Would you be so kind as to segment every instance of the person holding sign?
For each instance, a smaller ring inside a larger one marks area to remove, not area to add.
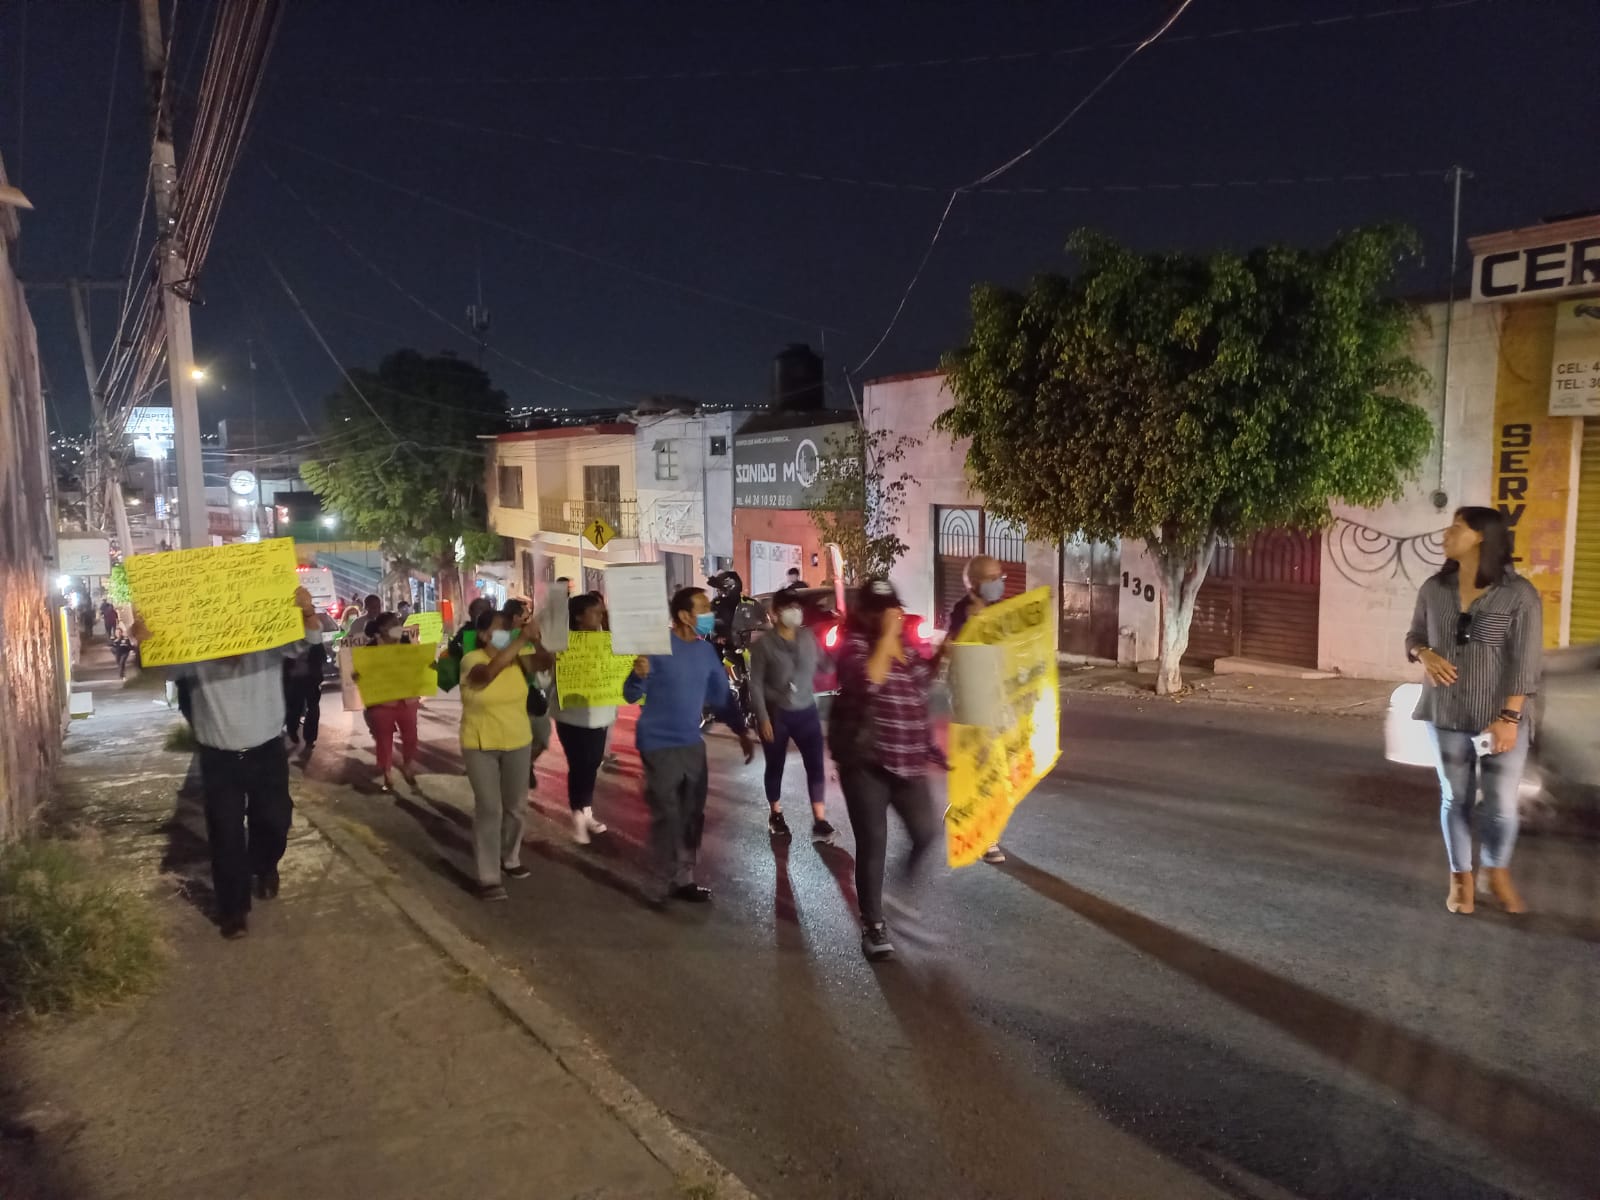
[[[214,889],[221,931],[230,941],[247,935],[253,881],[255,898],[272,899],[280,893],[278,866],[285,849],[292,816],[287,750],[282,736],[286,710],[282,682],[282,662],[306,648],[304,640],[275,648],[175,666],[168,676],[187,689],[198,755]],[[308,590],[296,587],[292,593],[306,632],[320,631],[320,621]],[[136,643],[151,640],[151,630],[137,614],[131,634]]]
[[[502,876],[519,879],[529,875],[520,860],[533,737],[527,709],[529,686],[519,661],[527,655],[535,669],[550,669],[551,657],[540,649],[537,619],[529,613],[515,629],[505,615],[489,610],[479,614],[475,631],[477,647],[463,657],[461,665],[461,745],[466,773],[473,789],[475,862],[480,898],[490,902],[507,900]]]
[[[856,843],[856,889],[863,927],[862,948],[868,959],[877,960],[894,954],[883,912],[888,810],[893,807],[907,827],[913,844],[902,873],[909,885],[941,834],[941,817],[928,787],[927,768],[941,757],[933,744],[928,698],[936,666],[907,648],[903,638],[904,609],[890,582],[879,577],[865,583],[850,617],[838,668],[839,692],[830,716],[829,745],[840,771],[841,784]],[[909,920],[915,913],[901,905]]]
[[[821,651],[812,632],[804,627],[800,597],[791,589],[776,592],[773,601],[774,630],[754,641],[750,653],[750,696],[765,750],[765,789],[769,807],[769,833],[777,839],[791,836],[781,805],[781,789],[789,742],[793,741],[804,765],[813,816],[812,839],[817,845],[833,844],[837,832],[826,819],[824,737],[814,687]]]
[[[968,590],[952,607],[946,633],[946,646],[953,644],[970,617],[1005,598],[1004,568],[999,560],[989,555],[981,554],[970,559],[964,571]],[[983,855],[983,861],[995,865],[1005,863],[1006,856],[1001,846],[997,844],[988,848]]]
[[[592,835],[606,833],[609,828],[594,816],[592,806],[598,773],[605,757],[607,738],[617,714],[617,706],[587,702],[585,697],[564,694],[561,685],[562,669],[558,658],[556,702],[553,708],[555,730],[568,764],[568,796],[573,825],[573,840],[580,845],[588,845]],[[603,634],[604,607],[598,597],[591,593],[572,597],[568,603],[570,629],[574,632]]]
[[[745,729],[717,651],[705,639],[715,621],[706,593],[692,586],[675,592],[670,603],[671,653],[638,658],[623,690],[629,704],[648,699],[636,727],[636,742],[644,767],[646,800],[651,812],[651,835],[655,878],[651,899],[659,903],[670,897],[690,902],[709,902],[712,893],[695,881],[695,865],[702,836],[709,781],[706,751],[700,724],[701,712],[709,706],[738,735],[746,764],[754,759],[754,743]]]
[[[407,784],[415,789],[417,782],[414,765],[418,747],[418,714],[421,701],[414,696],[366,705],[365,715],[368,726],[374,736],[376,764],[381,777],[381,787],[386,794],[392,791],[393,742],[396,732],[400,734],[402,750],[401,773]],[[405,637],[401,619],[397,613],[385,612],[368,622],[366,644],[373,646],[403,645]],[[359,683],[360,675],[353,678]]]

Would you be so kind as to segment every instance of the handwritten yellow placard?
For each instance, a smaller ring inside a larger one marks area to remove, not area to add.
[[[438,612],[418,612],[410,615],[404,623],[404,628],[416,630],[415,640],[419,645],[436,646],[444,640],[443,616]]]
[[[362,702],[368,707],[400,699],[433,696],[437,689],[437,679],[432,667],[437,651],[434,645],[393,644],[389,645],[354,647],[351,652],[352,667]]]
[[[998,645],[1005,651],[1004,690],[1008,725],[1000,729],[952,723],[950,727],[947,829],[947,854],[951,866],[974,864],[989,846],[996,844],[1015,806],[1052,770],[1060,755],[1060,708],[1053,592],[1046,586],[988,607],[969,618],[956,642]]]
[[[623,685],[633,668],[634,656],[613,654],[611,646],[611,633],[595,631],[573,631],[569,633],[568,649],[556,655],[556,686],[560,705],[565,708],[620,706],[624,704]]]
[[[142,665],[149,667],[219,659],[288,645],[304,637],[304,620],[293,599],[299,585],[293,540],[286,538],[132,556],[125,563],[134,608],[151,634],[140,646]]]

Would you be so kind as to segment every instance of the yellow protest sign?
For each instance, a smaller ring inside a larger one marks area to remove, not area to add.
[[[567,708],[617,706],[624,704],[623,686],[633,667],[634,656],[613,654],[610,632],[572,631],[569,635],[568,649],[557,655],[555,679],[560,706]]]
[[[218,659],[279,647],[301,640],[305,632],[304,619],[293,598],[299,585],[293,541],[284,538],[132,556],[125,563],[133,606],[150,633],[140,647],[142,665],[150,667]]]
[[[433,696],[437,689],[437,679],[432,667],[437,651],[436,645],[391,644],[387,645],[354,647],[351,651],[351,665],[362,702],[367,707],[400,699]]]
[[[975,863],[987,848],[997,843],[1014,807],[1052,770],[1060,755],[1060,706],[1056,652],[1056,623],[1052,589],[1045,587],[996,604],[970,616],[955,643],[999,646],[1004,652],[1003,686],[1006,725],[996,728],[952,723],[950,727],[947,829],[947,851],[950,864],[957,867]]]
[[[416,630],[415,638],[418,644],[429,646],[436,646],[444,640],[443,616],[438,612],[418,612],[410,615],[404,623],[404,628]]]
[[[603,550],[607,544],[617,536],[617,530],[608,522],[600,517],[594,517],[586,524],[583,536],[598,550]]]

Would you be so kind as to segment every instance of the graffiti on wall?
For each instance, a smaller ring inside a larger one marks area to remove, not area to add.
[[[1398,578],[1416,587],[1427,577],[1437,572],[1444,563],[1443,528],[1410,535],[1395,535],[1346,518],[1338,518],[1326,538],[1331,562],[1340,575],[1355,586],[1365,588],[1377,587]]]

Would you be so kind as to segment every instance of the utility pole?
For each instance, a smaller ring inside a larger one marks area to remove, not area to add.
[[[160,285],[171,402],[173,410],[175,459],[181,547],[192,548],[209,544],[196,385],[190,319],[189,279],[186,250],[179,242],[176,207],[177,171],[167,74],[166,44],[162,34],[159,0],[140,0],[142,47],[149,107],[154,128],[150,182],[160,249]]]
[[[1449,434],[1448,416],[1454,305],[1459,262],[1461,209],[1463,180],[1472,177],[1472,173],[1457,163],[1445,175],[1452,183],[1452,231],[1443,344],[1443,364],[1440,406],[1440,447],[1437,486],[1432,498],[1436,508],[1443,510],[1449,505],[1449,497],[1445,487]]]
[[[89,326],[87,292],[92,287],[108,287],[115,290],[121,286],[119,282],[96,283],[75,279],[68,282],[80,347],[90,395],[93,429],[90,454],[96,459],[98,485],[104,487],[104,502],[111,515],[121,553],[125,558],[133,553],[131,533],[114,448],[111,443],[104,407],[104,391],[95,365]],[[91,491],[86,486],[86,499]]]

